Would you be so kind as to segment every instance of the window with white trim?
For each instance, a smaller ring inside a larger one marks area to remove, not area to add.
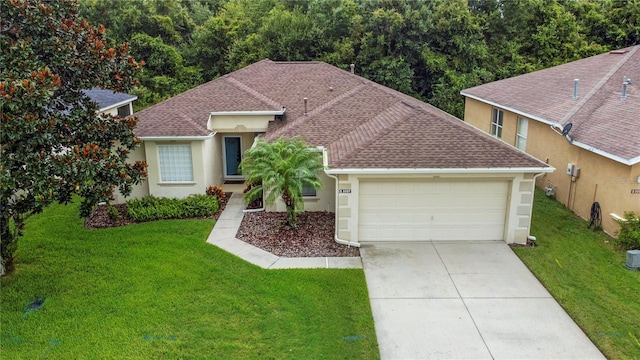
[[[158,149],[160,168],[160,176],[162,182],[193,182],[193,172],[191,148],[191,145],[159,145]]]
[[[528,119],[527,119],[523,117],[518,117],[518,122],[516,140],[516,147],[522,151],[526,151],[526,147],[528,127]]]
[[[492,112],[491,133],[494,137],[496,137],[500,139],[502,137],[503,117],[504,115],[502,110],[494,108]]]

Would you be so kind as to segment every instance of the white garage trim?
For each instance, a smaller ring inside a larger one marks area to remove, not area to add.
[[[510,181],[491,179],[461,179],[442,181],[433,181],[433,179],[361,179],[359,185],[358,208],[358,237],[360,242],[385,241],[435,241],[458,240],[504,240],[510,188]]]
[[[539,168],[388,168],[352,169],[343,168],[335,169],[324,169],[327,174],[369,175],[400,175],[423,174],[435,174],[439,175],[452,174],[502,174],[525,173],[548,173],[552,172],[556,169],[552,167],[541,167]]]

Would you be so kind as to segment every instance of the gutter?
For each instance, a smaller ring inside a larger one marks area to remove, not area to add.
[[[338,234],[339,228],[339,201],[338,194],[339,180],[337,176],[332,174],[328,172],[328,157],[326,148],[322,147],[317,148],[322,151],[323,159],[323,165],[325,174],[331,178],[335,179],[335,212],[334,229],[335,227],[334,236],[334,241],[340,244],[349,246],[360,247],[360,243],[354,242],[347,240],[339,238]]]
[[[97,111],[102,112],[114,108],[119,107],[126,104],[133,104],[131,103],[139,98],[137,96],[133,96],[131,99],[125,100],[115,104],[110,104],[109,106],[102,108],[101,108]],[[133,116],[133,111],[132,114]]]
[[[227,111],[211,112],[210,115],[213,116],[218,116],[241,115],[283,115],[287,109],[283,107],[281,110],[277,110],[255,111]]]
[[[140,140],[147,141],[201,141],[206,140],[212,137],[218,133],[213,132],[208,135],[200,136],[139,136]]]
[[[599,155],[615,161],[623,164],[628,166],[632,166],[640,162],[640,157],[633,158],[628,160],[621,157],[593,147],[579,141],[573,140],[571,143],[581,148]]]
[[[461,90],[460,94],[466,97],[497,107],[501,108],[506,110],[526,117],[544,123],[548,125],[555,126],[562,129],[562,125],[557,122],[550,121],[544,118],[534,115],[506,106],[500,104],[495,102],[480,98],[480,97],[468,94]]]
[[[429,174],[496,174],[517,173],[521,172],[528,173],[549,173],[556,170],[552,167],[539,167],[517,168],[373,168],[369,169],[365,168],[356,168],[328,169],[325,164],[325,173],[330,174],[348,174],[371,175],[386,175]]]

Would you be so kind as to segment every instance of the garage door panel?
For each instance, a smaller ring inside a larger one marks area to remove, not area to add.
[[[408,182],[360,182],[359,208],[359,241],[434,240],[496,240],[503,239],[508,186],[508,182],[504,181],[433,182],[424,181]]]

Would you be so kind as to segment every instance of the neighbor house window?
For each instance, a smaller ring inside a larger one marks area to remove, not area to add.
[[[128,105],[125,105],[118,107],[117,112],[118,112],[118,116],[122,118],[127,116],[131,115],[130,104],[126,104]]]
[[[526,147],[528,127],[528,119],[521,117],[518,118],[518,123],[516,139],[516,147],[521,150],[526,152]]]
[[[496,137],[500,138],[502,137],[503,117],[503,111],[498,109],[494,108],[492,113],[491,134]]]
[[[158,148],[161,182],[189,182],[193,181],[193,173],[191,149],[191,145],[159,145]]]

